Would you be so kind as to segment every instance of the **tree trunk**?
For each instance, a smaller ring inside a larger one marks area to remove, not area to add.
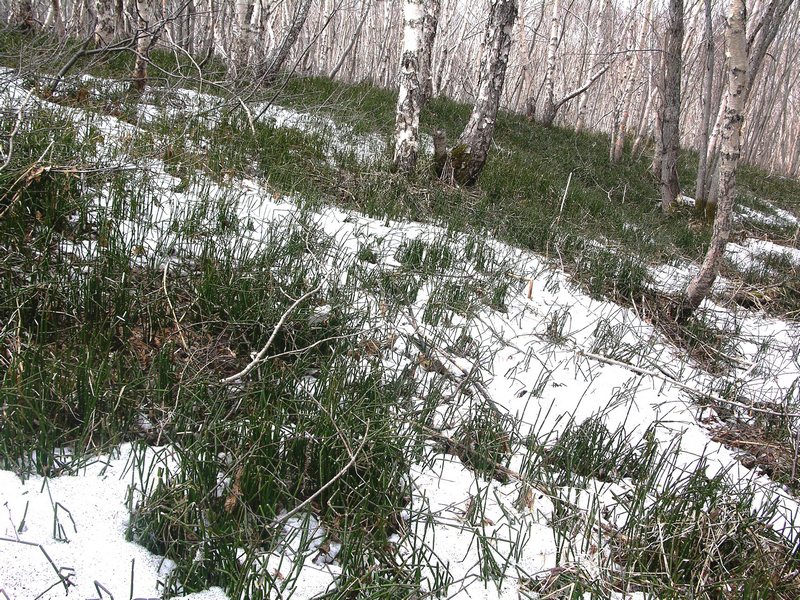
[[[635,67],[638,61],[635,54],[642,51],[649,24],[652,19],[652,0],[649,0],[639,37],[634,40],[636,45],[626,57],[626,82],[622,100],[622,109],[611,154],[612,162],[619,163],[622,158],[630,115],[634,86],[636,82],[635,71]]]
[[[631,154],[634,158],[638,157],[645,141],[646,136],[648,136],[651,124],[649,118],[655,92],[652,80],[652,73],[648,77],[648,91],[646,101],[641,114],[641,118],[637,129],[637,133],[631,149]]]
[[[149,25],[151,14],[151,8],[149,0],[136,0],[136,6],[138,25],[136,44],[136,58],[132,76],[132,87],[139,91],[143,91],[147,83],[147,67],[149,59],[150,40],[151,36]]]
[[[422,46],[419,65],[420,97],[420,108],[422,108],[433,95],[433,82],[432,61],[433,49],[436,36],[441,9],[441,0],[425,0],[425,12],[423,24]]]
[[[554,0],[552,12],[551,23],[547,53],[547,59],[544,83],[544,96],[542,109],[537,119],[538,122],[545,126],[551,126],[555,118],[557,109],[554,95],[555,87],[554,76],[555,78],[556,57],[560,36],[561,17],[560,16],[560,0]],[[529,102],[529,112],[528,116],[532,118],[535,116],[535,105]]]
[[[94,36],[97,20],[95,0],[84,0],[84,7],[86,14],[86,18],[87,22],[85,27],[82,31],[82,37],[87,37],[90,35]]]
[[[745,33],[746,8],[744,0],[731,0],[726,25],[726,38],[728,59],[728,90],[722,134],[718,202],[711,241],[705,258],[698,274],[692,279],[687,290],[686,304],[689,311],[695,310],[709,293],[716,277],[730,233],[735,194],[736,171],[740,153],[740,143],[748,80],[748,60]]]
[[[114,38],[116,20],[114,0],[96,0],[96,12],[97,18],[94,33],[94,40],[97,47],[103,47],[111,44]]]
[[[251,39],[249,39],[249,30],[250,4],[249,0],[236,0],[234,6],[235,12],[231,58],[228,65],[230,78],[235,79],[244,73],[246,67],[251,46]]]
[[[653,131],[654,145],[653,160],[651,166],[651,172],[654,177],[660,180],[662,167],[663,154],[662,123],[661,125],[662,107],[664,100],[664,86],[665,54],[662,52],[659,59],[655,61],[655,70],[653,80],[653,101],[655,105],[653,112]]]
[[[698,148],[699,159],[697,180],[695,193],[697,214],[705,216],[707,166],[707,155],[710,132],[713,95],[714,65],[715,52],[713,35],[712,12],[712,0],[705,0],[705,27],[704,31],[705,51],[706,55],[703,90],[701,98],[702,104],[702,115]]]
[[[27,32],[36,28],[36,23],[33,12],[32,0],[18,0],[14,6],[14,23],[18,29]]]
[[[496,117],[504,84],[511,42],[511,35],[517,12],[516,0],[491,0],[490,11],[482,47],[481,68],[477,95],[470,118],[456,145],[451,152],[451,160],[453,171],[453,177],[459,184],[470,185],[475,183],[486,162],[493,135]]]
[[[680,193],[677,168],[679,145],[679,130],[681,86],[682,46],[684,33],[683,12],[683,0],[669,0],[668,27],[665,52],[665,65],[663,99],[661,110],[661,129],[662,147],[661,168],[661,187],[662,209],[669,212]]]
[[[355,46],[361,34],[362,29],[368,15],[370,6],[369,0],[363,0],[363,4],[362,13],[354,33],[351,38],[347,46],[336,64],[328,75],[329,78],[334,79],[344,64],[347,58]]]
[[[605,39],[603,27],[605,17],[611,5],[611,0],[604,0],[597,17],[595,28],[595,40],[590,57],[584,86],[588,89],[592,81],[592,76],[598,64],[599,58]],[[586,118],[586,110],[589,94],[585,92],[581,96],[578,104],[575,131],[579,133],[584,130]]]
[[[422,41],[422,32],[425,15],[423,7],[423,0],[404,0],[403,9],[404,19],[403,42],[403,51],[400,63],[398,100],[396,110],[394,165],[401,172],[408,174],[415,172],[419,142],[419,120],[421,92],[419,66]]]
[[[64,21],[62,15],[62,11],[61,0],[50,0],[50,8],[45,23],[46,27],[52,26],[54,32],[58,38],[62,39],[65,37],[66,33]]]
[[[752,88],[767,52],[779,29],[784,16],[793,3],[793,0],[771,0],[761,15],[758,23],[751,27],[751,32],[746,39],[746,46],[748,54],[748,61],[745,85],[743,93],[744,105],[747,106]],[[720,177],[721,161],[719,155],[719,149],[721,134],[721,129],[728,101],[727,97],[720,108],[710,140],[707,155],[707,169],[713,173],[707,188],[711,191],[707,194],[705,214],[707,219],[713,219],[717,209],[716,204],[718,197],[716,193],[715,183]],[[708,185],[710,177],[706,173],[706,181]]]
[[[249,27],[247,33],[248,42],[251,46],[250,51],[251,55],[249,60],[254,63],[259,62],[265,58],[264,38],[264,0],[255,0],[249,23]]]
[[[263,78],[265,83],[270,84],[275,81],[292,48],[297,40],[308,15],[313,0],[301,0],[300,6],[297,9],[292,20],[290,27],[280,45],[273,53],[268,62]]]

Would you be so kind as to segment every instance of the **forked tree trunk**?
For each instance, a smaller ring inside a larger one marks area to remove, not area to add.
[[[680,190],[677,168],[679,145],[679,126],[681,95],[681,81],[682,47],[684,32],[684,13],[683,0],[669,0],[668,25],[665,53],[665,65],[663,95],[661,111],[661,146],[662,150],[660,175],[662,207],[663,211],[669,211],[677,200]]]
[[[269,84],[275,81],[299,36],[310,10],[313,0],[300,0],[300,5],[295,12],[290,26],[280,45],[272,54],[268,60],[268,64],[263,77],[265,83]]]
[[[394,165],[401,172],[409,174],[415,170],[419,143],[419,122],[421,86],[419,68],[422,40],[423,21],[425,17],[422,0],[404,0],[403,9],[404,20],[403,51],[400,62],[398,99],[396,110]]]
[[[705,216],[707,164],[707,155],[709,143],[713,97],[714,65],[715,53],[712,18],[712,0],[705,0],[705,25],[704,32],[705,52],[706,56],[703,87],[703,93],[701,97],[702,105],[702,114],[699,145],[698,151],[699,157],[698,170],[695,193],[697,213],[701,216]]]
[[[512,36],[512,30],[517,14],[516,0],[491,0],[490,11],[482,47],[482,54],[480,64],[480,76],[477,95],[469,120],[450,156],[453,180],[463,185],[470,185],[475,183],[486,162],[493,135],[496,117],[504,84]]]
[[[420,97],[420,108],[423,107],[433,94],[433,80],[432,61],[433,49],[437,32],[441,9],[441,0],[426,0],[424,3],[424,14],[422,42],[419,65]]]
[[[138,25],[136,44],[136,58],[132,76],[132,84],[133,88],[139,91],[143,91],[147,83],[147,67],[149,59],[150,39],[151,38],[150,27],[151,11],[150,0],[136,0],[137,21]]]
[[[748,61],[745,31],[746,9],[744,0],[731,0],[726,23],[726,38],[728,59],[728,91],[723,124],[721,131],[721,159],[719,171],[719,181],[718,204],[715,216],[713,232],[709,247],[699,272],[689,284],[686,295],[687,311],[695,310],[709,293],[718,273],[725,248],[730,235],[735,193],[736,171],[740,153],[740,142],[746,96],[748,73]]]

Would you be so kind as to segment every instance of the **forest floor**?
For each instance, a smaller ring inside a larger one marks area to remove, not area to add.
[[[126,54],[83,64],[51,94],[47,75],[64,61],[9,35],[0,39],[0,116],[5,166],[0,172],[0,519],[0,596],[15,600],[73,595],[78,598],[481,598],[800,598],[798,435],[800,431],[800,183],[742,167],[735,233],[715,295],[685,324],[673,318],[681,293],[702,257],[710,232],[687,205],[665,216],[645,158],[626,156],[620,166],[609,163],[607,137],[539,127],[516,115],[500,115],[490,160],[477,188],[461,189],[432,179],[427,155],[414,179],[390,173],[393,93],[312,78],[292,78],[277,90],[237,89],[193,77],[192,66],[158,54],[149,91],[133,95],[122,78],[131,68]],[[470,108],[435,98],[423,114],[423,130],[443,127],[454,140]],[[682,155],[681,174],[688,189],[694,178],[692,153]]]

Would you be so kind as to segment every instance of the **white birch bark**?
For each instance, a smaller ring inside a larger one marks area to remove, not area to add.
[[[622,158],[630,115],[633,92],[636,81],[635,68],[639,62],[636,57],[636,53],[640,52],[643,47],[647,32],[648,24],[652,19],[652,11],[653,1],[649,0],[646,12],[645,13],[646,17],[641,24],[641,29],[632,52],[629,52],[626,58],[626,63],[625,74],[626,82],[622,99],[622,108],[616,133],[611,157],[613,163],[619,163]]]
[[[735,195],[736,172],[740,155],[740,143],[748,80],[748,59],[745,32],[746,9],[744,0],[731,0],[726,25],[726,37],[728,61],[728,92],[726,102],[721,144],[722,148],[719,175],[718,205],[715,216],[712,238],[706,255],[698,273],[689,284],[686,295],[686,304],[689,310],[695,310],[709,293],[717,276],[725,247],[730,236],[732,217]]]
[[[404,0],[403,11],[404,15],[403,50],[400,65],[398,98],[396,112],[394,164],[399,171],[408,174],[415,170],[419,144],[419,120],[421,93],[419,66],[422,41],[422,33],[424,17],[423,0]]]
[[[426,0],[424,4],[424,13],[422,41],[422,47],[420,56],[419,71],[419,77],[421,89],[420,98],[420,107],[423,107],[427,101],[433,94],[433,76],[432,63],[433,51],[441,10],[441,0]]]
[[[136,57],[132,77],[132,86],[139,91],[143,91],[146,86],[147,80],[147,67],[149,59],[149,54],[151,34],[150,29],[151,9],[150,0],[136,0],[137,21],[138,27],[136,41]]]
[[[351,37],[346,48],[333,68],[328,74],[328,77],[332,79],[337,75],[355,46],[361,35],[362,29],[369,13],[370,5],[368,0],[363,0],[362,12],[354,33]]]
[[[744,105],[747,106],[752,88],[770,45],[776,37],[782,21],[788,10],[793,5],[793,0],[771,0],[765,7],[756,24],[751,27],[751,31],[746,37],[746,45],[748,49],[747,77],[744,90]],[[714,172],[712,176],[706,175],[706,215],[713,217],[715,210],[714,204],[718,201],[714,184],[719,178],[720,161],[718,156],[721,137],[722,126],[727,104],[727,91],[726,96],[721,103],[710,139],[706,156],[707,164],[706,169]]]
[[[229,66],[229,72],[231,77],[235,78],[241,74],[247,64],[250,47],[249,30],[250,4],[249,0],[235,0],[234,8],[235,14],[232,45],[231,58]]]
[[[652,79],[652,73],[649,73],[647,80],[648,92],[644,108],[643,108],[636,136],[631,149],[631,154],[635,157],[639,156],[639,151],[643,146],[646,137],[650,131],[650,116],[652,113],[652,107],[655,95],[655,90]]]
[[[511,44],[513,27],[517,14],[516,0],[492,0],[482,47],[481,68],[477,95],[469,120],[456,145],[451,152],[452,175],[455,181],[463,185],[470,185],[475,183],[486,162],[493,135],[496,117],[504,84]]]
[[[66,34],[64,21],[62,15],[62,9],[61,0],[50,0],[48,11],[45,18],[44,25],[45,29],[51,28],[58,38],[63,38]]]
[[[99,47],[103,47],[112,43],[114,39],[116,20],[114,0],[96,0],[95,8],[97,17],[94,34],[95,45]]]
[[[598,65],[599,59],[605,40],[604,29],[603,25],[607,12],[611,5],[611,0],[604,0],[603,4],[598,14],[595,26],[595,39],[589,59],[589,63],[584,84],[588,91],[589,86],[591,85],[592,77]],[[581,132],[585,128],[586,116],[586,110],[589,94],[584,92],[580,97],[577,112],[577,118],[575,128],[576,132]]]
[[[715,48],[713,35],[712,6],[711,0],[705,0],[704,40],[705,50],[705,62],[703,92],[701,96],[702,108],[702,115],[700,127],[700,138],[698,142],[698,148],[699,160],[695,194],[697,213],[705,215],[707,163],[707,155],[709,143],[712,109],[715,54]]]
[[[85,11],[87,23],[85,24],[85,28],[81,29],[82,33],[82,37],[94,36],[97,18],[96,11],[95,0],[83,0],[83,5],[82,7]],[[83,17],[83,10],[79,16],[79,17]]]
[[[671,210],[680,192],[677,168],[679,146],[681,90],[682,49],[684,33],[684,13],[683,0],[669,0],[668,27],[665,51],[665,63],[663,97],[661,108],[661,173],[660,177],[661,185],[662,210],[667,211]]]
[[[268,84],[274,82],[289,55],[292,48],[300,35],[301,30],[307,19],[313,0],[301,0],[300,4],[297,8],[291,20],[290,25],[280,45],[272,54],[268,60],[268,65],[264,74],[263,79]]]
[[[555,89],[555,83],[554,79],[556,64],[556,56],[559,42],[561,22],[560,9],[560,0],[554,0],[552,9],[551,24],[548,43],[546,67],[544,85],[544,97],[541,115],[536,119],[541,123],[547,126],[551,125],[555,117],[556,112],[554,91]],[[535,105],[531,105],[530,108],[529,116],[535,117]]]

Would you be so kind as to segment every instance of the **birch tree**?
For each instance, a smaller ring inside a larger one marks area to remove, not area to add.
[[[747,107],[753,85],[758,75],[769,48],[777,35],[782,22],[787,12],[792,5],[794,0],[770,0],[762,9],[759,20],[751,25],[750,31],[746,33],[747,65],[747,75],[743,94],[745,107]],[[718,199],[715,192],[721,188],[712,186],[719,177],[719,146],[721,142],[722,125],[725,117],[726,103],[723,101],[710,137],[706,157],[706,166],[707,172],[713,170],[714,175],[705,174],[705,188],[698,196],[698,202],[705,202],[705,213],[707,219],[713,219]]]
[[[680,140],[680,127],[682,48],[684,33],[684,13],[683,0],[669,0],[668,25],[664,54],[665,62],[660,120],[661,153],[660,160],[660,180],[662,209],[666,211],[670,210],[680,194],[677,166]]]
[[[101,47],[109,45],[113,40],[114,36],[116,19],[115,10],[115,4],[114,0],[96,0],[95,8],[96,12],[96,22],[94,32],[94,39],[96,47]]]
[[[308,16],[313,0],[301,0],[294,14],[288,29],[280,45],[272,54],[268,59],[266,68],[263,77],[264,82],[268,84],[272,83],[276,80],[279,73],[297,40]]]
[[[408,174],[415,170],[419,143],[419,121],[421,94],[420,75],[420,59],[422,40],[422,33],[424,17],[423,0],[404,0],[403,10],[404,14],[403,51],[400,64],[398,100],[396,110],[394,165],[399,171]]]
[[[711,124],[713,97],[713,89],[715,58],[715,49],[713,33],[712,8],[712,0],[705,0],[704,38],[705,56],[703,91],[701,98],[702,104],[702,117],[700,125],[699,160],[695,194],[696,202],[696,208],[699,214],[704,215],[705,211],[705,192],[707,172],[707,155]]]
[[[556,114],[556,109],[554,93],[555,86],[554,77],[556,65],[556,58],[559,42],[561,30],[560,0],[554,0],[552,8],[551,23],[547,53],[547,59],[544,83],[544,104],[541,115],[538,120],[543,124],[548,126],[552,124]],[[529,116],[534,118],[536,110],[535,104],[529,102]]]
[[[611,156],[612,162],[617,163],[621,162],[630,116],[633,91],[637,80],[636,75],[637,56],[644,44],[652,15],[652,0],[648,0],[647,8],[645,12],[646,18],[642,20],[641,29],[634,48],[626,56],[625,63],[625,85],[621,104],[622,108],[614,138],[614,142],[611,147]]]
[[[603,0],[603,4],[598,14],[595,26],[595,38],[591,53],[589,57],[589,62],[584,87],[586,91],[599,76],[594,74],[599,63],[599,58],[605,39],[603,24],[607,14],[611,6],[611,0]],[[575,127],[576,132],[580,132],[585,128],[586,111],[589,94],[584,92],[580,97],[577,111],[577,115]]]
[[[66,34],[65,25],[62,15],[62,5],[61,0],[50,0],[50,5],[44,23],[45,28],[52,28],[57,37],[64,38]]]
[[[607,8],[610,8],[610,0],[605,0],[598,16],[595,37],[595,44],[596,52],[590,60],[590,66],[585,80],[574,89],[564,94],[558,101],[555,95],[555,76],[557,64],[557,55],[562,35],[562,19],[560,1],[555,0],[552,9],[551,24],[548,41],[546,64],[543,87],[542,109],[537,113],[536,107],[536,97],[530,97],[527,102],[527,116],[548,127],[552,125],[560,108],[568,102],[579,96],[585,99],[587,90],[610,68],[610,62],[600,63],[599,58],[600,50],[604,42],[604,36],[602,24]],[[584,125],[586,102],[579,109],[580,118],[578,130],[582,129]]]
[[[748,80],[748,56],[745,32],[746,18],[746,9],[744,0],[730,0],[726,24],[726,39],[728,59],[728,91],[726,97],[725,115],[721,131],[721,157],[719,179],[718,204],[715,216],[713,232],[709,247],[699,272],[689,284],[686,295],[686,304],[689,311],[695,310],[709,293],[718,273],[725,247],[730,236],[736,185],[736,173],[740,152],[740,143]]]
[[[249,0],[235,0],[235,14],[233,32],[233,49],[229,66],[229,73],[234,78],[240,75],[246,65],[252,42],[250,35],[250,19],[251,5]]]
[[[420,107],[423,107],[427,101],[433,95],[433,76],[432,65],[433,49],[437,31],[441,10],[441,0],[426,0],[424,4],[424,18],[423,23],[422,46],[419,65],[420,95]]]
[[[354,32],[350,38],[348,44],[342,53],[338,61],[328,75],[331,79],[335,78],[344,64],[346,60],[353,50],[361,35],[363,26],[369,14],[370,8],[370,0],[363,0],[362,11],[358,23]]]
[[[450,162],[453,180],[463,185],[470,185],[475,183],[486,162],[493,135],[496,117],[504,84],[510,49],[512,29],[517,15],[517,7],[516,0],[491,0],[488,20],[482,46],[481,67],[477,94],[470,118],[457,143],[450,153]]]
[[[14,23],[21,31],[30,31],[36,27],[36,21],[34,17],[32,0],[18,0],[14,5],[14,11],[13,15]]]
[[[147,80],[147,67],[149,60],[149,55],[151,36],[150,29],[151,9],[150,0],[136,0],[136,6],[138,30],[136,36],[136,57],[134,67],[132,74],[132,87],[139,91],[143,91],[146,86]]]

